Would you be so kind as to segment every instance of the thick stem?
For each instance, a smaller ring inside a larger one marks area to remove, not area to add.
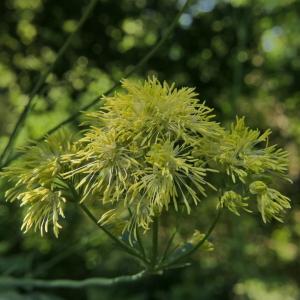
[[[27,287],[36,288],[49,288],[47,289],[56,288],[61,288],[76,289],[90,287],[102,287],[111,286],[117,284],[125,283],[129,283],[137,281],[144,277],[145,277],[146,273],[147,272],[143,271],[133,275],[122,276],[113,278],[90,278],[82,280],[70,280],[66,279],[50,280],[20,278],[4,277],[0,277],[0,287],[10,288],[12,287],[16,288],[18,287],[29,288]]]

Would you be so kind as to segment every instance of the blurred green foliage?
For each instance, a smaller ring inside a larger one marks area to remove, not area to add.
[[[300,120],[299,116],[300,100],[299,78],[300,74],[300,2],[296,0],[195,0],[186,13],[182,15],[172,38],[167,41],[153,58],[134,76],[144,78],[147,74],[156,73],[160,80],[176,81],[178,85],[196,86],[201,98],[216,110],[218,117],[225,123],[234,120],[236,114],[245,115],[250,126],[262,129],[270,127],[274,133],[273,139],[290,152],[290,175],[295,184],[282,187],[293,201],[293,208],[287,216],[284,224],[263,225],[259,217],[224,215],[214,234],[215,252],[199,252],[194,257],[192,267],[174,272],[170,271],[161,278],[153,278],[137,284],[122,286],[112,289],[89,289],[80,291],[54,290],[0,290],[0,299],[148,299],[259,300],[300,299],[300,211],[298,202],[300,189]],[[18,140],[19,147],[31,139],[38,138],[51,128],[110,87],[155,44],[182,4],[182,0],[123,0],[117,1],[99,0],[97,7],[49,78],[38,97]],[[26,102],[28,93],[43,70],[52,63],[60,47],[69,33],[73,31],[79,19],[85,1],[51,0],[1,0],[0,8],[0,151],[4,148],[18,116]],[[122,256],[76,209],[67,211],[65,229],[58,240],[53,237],[42,238],[34,234],[23,235],[20,231],[21,211],[14,205],[8,205],[0,191],[0,273],[4,275],[78,279],[95,276],[113,276],[126,273],[132,273],[138,268]],[[184,232],[195,226],[203,231],[212,219],[211,204],[207,201],[196,213],[196,224],[189,224],[184,218],[175,220]],[[69,126],[76,130],[79,123],[74,122]]]

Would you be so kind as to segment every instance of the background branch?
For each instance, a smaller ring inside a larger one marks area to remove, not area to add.
[[[166,41],[168,39],[175,28],[178,21],[181,16],[186,10],[189,6],[192,0],[187,0],[180,10],[176,16],[167,28],[161,38],[158,42],[132,69],[123,76],[124,79],[129,77],[133,74],[145,64],[159,49]],[[73,114],[69,117],[60,123],[55,126],[47,132],[40,138],[36,141],[42,141],[45,137],[45,136],[49,135],[53,133],[62,127],[70,123],[76,119],[81,115],[81,111],[84,111],[89,109],[98,103],[101,105],[100,100],[101,96],[98,96],[88,104],[84,106],[77,112]],[[2,162],[0,169],[1,170],[24,153],[20,152],[11,157],[4,161],[0,158],[0,164]],[[108,95],[121,85],[120,81],[115,82],[113,86],[102,95],[106,96]],[[9,142],[6,148],[11,146],[11,142]],[[5,149],[3,157],[8,150]]]
[[[60,49],[54,61],[40,76],[29,95],[29,98],[27,103],[19,117],[19,118],[10,136],[9,140],[0,157],[0,163],[5,163],[6,158],[14,144],[22,125],[25,121],[29,112],[34,98],[38,93],[45,82],[48,76],[54,68],[57,63],[62,57],[70,45],[73,39],[76,35],[87,19],[92,12],[97,3],[98,0],[91,0],[85,11],[80,19],[78,24],[76,30],[71,33],[63,45]]]

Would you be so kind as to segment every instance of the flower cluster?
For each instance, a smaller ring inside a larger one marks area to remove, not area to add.
[[[226,191],[220,198],[220,200],[216,207],[219,209],[225,207],[233,213],[239,216],[240,216],[240,212],[239,210],[241,209],[247,212],[252,212],[247,208],[249,204],[247,203],[248,197],[244,197],[241,195],[231,190],[230,191]]]
[[[122,86],[128,90],[127,94],[118,93],[111,97],[105,98],[105,106],[97,112],[87,113],[87,118],[90,128],[78,142],[80,150],[74,155],[68,157],[73,163],[73,171],[64,175],[70,177],[76,174],[81,174],[82,178],[75,188],[85,187],[81,196],[83,202],[90,194],[99,195],[101,201],[108,209],[99,220],[103,224],[127,217],[124,228],[135,234],[137,226],[147,230],[154,216],[168,210],[171,205],[175,210],[184,209],[190,214],[192,204],[197,205],[206,195],[206,188],[215,189],[205,178],[208,172],[212,171],[205,162],[192,155],[193,146],[200,137],[218,136],[222,130],[216,122],[212,121],[211,109],[204,104],[199,103],[193,89],[185,88],[178,90],[172,85],[165,83],[161,85],[155,77],[142,84],[125,80]]]
[[[62,155],[68,153],[75,151],[74,147],[71,143],[67,132],[60,132],[50,136],[40,143],[36,145],[30,146],[23,149],[24,153],[22,160],[15,165],[7,168],[3,175],[13,182],[13,187],[6,192],[6,197],[8,201],[20,200],[20,206],[25,207],[25,214],[22,226],[22,229],[26,232],[32,228],[35,230],[40,230],[41,235],[48,231],[49,225],[52,226],[54,235],[57,237],[61,228],[59,219],[64,217],[63,209],[66,202],[66,198],[63,194],[67,187],[60,181],[60,174],[67,170],[67,166],[62,161]]]
[[[262,216],[262,218],[265,223],[273,218],[277,219],[278,221],[282,222],[281,213],[286,209],[290,208],[290,202],[289,198],[283,195],[278,191],[272,188],[269,188],[264,182],[260,181],[256,181],[250,184],[249,190],[252,194],[257,195],[258,209]]]
[[[81,138],[74,143],[55,141],[55,137],[50,137],[44,142],[31,148],[23,158],[21,164],[6,170],[5,175],[17,181],[16,186],[7,192],[8,199],[20,198],[21,204],[28,207],[23,226],[25,230],[39,227],[42,232],[48,230],[48,223],[51,219],[56,235],[59,229],[58,216],[63,216],[63,205],[67,200],[57,179],[70,180],[80,200],[87,202],[93,197],[104,212],[98,221],[102,224],[122,224],[124,231],[128,231],[134,238],[137,228],[147,230],[155,217],[171,209],[189,214],[193,208],[210,193],[219,198],[218,209],[225,207],[239,216],[241,210],[249,212],[252,198],[256,196],[257,206],[264,222],[274,219],[281,220],[282,213],[289,207],[289,199],[267,185],[273,177],[287,178],[287,153],[281,149],[268,145],[269,130],[263,133],[250,129],[245,125],[244,118],[238,118],[228,131],[215,121],[211,109],[197,99],[197,95],[191,87],[178,89],[173,85],[161,84],[154,76],[143,83],[127,80],[123,80],[123,87],[128,93],[115,93],[112,97],[104,97],[104,106],[96,112],[86,113],[86,129]],[[258,185],[265,186],[260,191]]]

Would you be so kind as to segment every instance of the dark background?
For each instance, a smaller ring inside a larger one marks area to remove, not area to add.
[[[218,119],[226,126],[238,115],[245,115],[248,125],[262,129],[271,128],[273,132],[271,143],[278,144],[289,152],[290,176],[295,184],[286,184],[281,188],[293,201],[292,210],[287,214],[284,224],[276,223],[264,225],[257,214],[237,216],[226,213],[218,225],[212,239],[216,248],[214,252],[195,254],[191,268],[166,272],[162,277],[146,279],[138,283],[108,288],[93,288],[77,291],[62,290],[0,289],[0,299],[129,299],[278,300],[300,300],[300,266],[299,259],[300,215],[299,204],[300,86],[300,0],[199,0],[194,2],[181,17],[178,25],[170,37],[159,50],[133,77],[144,79],[150,74],[156,74],[160,80],[175,81],[178,86],[195,86],[200,98],[214,108]],[[41,136],[48,130],[108,89],[117,81],[153,47],[183,4],[181,0],[161,0],[157,1],[133,0],[108,1],[100,0],[98,5],[50,76],[39,94],[17,141],[18,146]],[[87,0],[0,0],[0,151],[4,147],[21,111],[27,100],[26,96],[43,70],[50,65],[67,36],[75,28]],[[80,279],[96,276],[112,276],[134,273],[138,268],[127,256],[112,248],[110,244],[78,210],[69,208],[59,240],[49,236],[42,238],[37,234],[31,233],[25,235],[20,232],[22,212],[17,205],[5,203],[2,186],[0,193],[0,274],[19,277],[30,276],[48,279],[61,278]],[[195,212],[191,222],[184,218],[176,221],[192,232],[195,227],[205,230],[215,214],[204,202]],[[75,120],[71,125],[75,131],[80,123]]]

